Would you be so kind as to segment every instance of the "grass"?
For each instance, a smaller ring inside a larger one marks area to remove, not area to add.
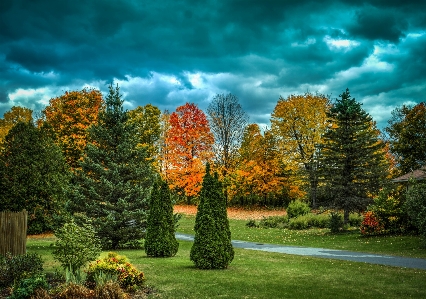
[[[421,239],[417,236],[379,236],[365,237],[361,236],[358,229],[352,229],[347,232],[339,234],[330,234],[328,229],[291,230],[287,229],[272,228],[268,229],[256,228],[249,228],[245,226],[247,220],[238,220],[230,219],[230,224],[232,235],[232,239],[237,240],[250,241],[264,243],[289,245],[335,249],[400,256],[426,258],[426,250],[423,245]],[[194,234],[194,230],[195,216],[184,215],[181,219],[179,223],[178,231],[183,233]]]
[[[227,270],[197,270],[189,259],[192,242],[180,241],[180,249],[174,258],[148,258],[143,250],[120,250],[119,254],[127,256],[132,264],[145,273],[148,285],[157,291],[147,298],[319,298],[426,298],[426,290],[423,286],[426,279],[426,271],[336,260],[239,249],[235,249],[235,258]],[[420,239],[415,237],[385,237],[363,238],[356,232],[334,235],[327,234],[327,230],[294,231],[278,229],[258,229],[245,227],[246,220],[230,220],[233,239],[270,243],[333,248],[411,256],[425,257],[424,249],[420,249]],[[53,237],[34,238],[30,237],[27,243],[28,252],[36,252],[43,256],[46,272],[53,272],[60,267],[51,254],[50,244],[54,241]],[[193,233],[194,216],[184,216],[180,222],[178,232]]]

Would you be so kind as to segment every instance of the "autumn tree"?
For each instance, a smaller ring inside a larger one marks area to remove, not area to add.
[[[75,172],[74,182],[70,200],[68,207],[78,222],[90,222],[94,227],[104,247],[114,249],[136,243],[144,237],[147,217],[149,195],[154,177],[154,173],[151,161],[148,159],[147,148],[137,146],[138,142],[134,135],[135,127],[128,120],[128,114],[123,109],[123,101],[119,92],[119,88],[110,85],[105,109],[100,111],[97,123],[89,128],[89,143],[86,148],[85,154],[79,168]]]
[[[245,129],[241,146],[239,150],[239,165],[235,171],[231,174],[231,183],[230,194],[233,202],[239,201],[244,204],[250,196],[252,204],[259,203],[266,205],[269,199],[273,199],[273,205],[284,205],[288,199],[298,197],[303,194],[298,187],[291,183],[286,173],[288,170],[285,164],[281,161],[277,140],[272,132],[266,129],[263,134],[257,124],[250,124]]]
[[[387,166],[383,149],[384,144],[379,138],[379,133],[370,115],[361,108],[361,104],[351,97],[347,88],[334,103],[328,114],[330,124],[324,136],[324,142],[322,146],[321,163],[323,179],[332,197],[331,205],[335,208],[344,210],[344,223],[349,222],[349,212],[364,210],[371,200],[371,196],[377,193],[382,186],[387,174],[386,170]]]
[[[226,175],[227,171],[235,167],[238,154],[238,150],[242,141],[244,133],[244,129],[248,123],[248,117],[239,102],[237,97],[230,93],[228,94],[217,94],[207,108],[207,112],[209,119],[209,124],[215,140],[214,147],[215,161],[218,166],[222,167],[223,171],[223,175]]]
[[[78,162],[82,156],[88,141],[88,133],[87,129],[92,125],[97,123],[99,111],[103,108],[103,101],[101,91],[93,89],[82,89],[84,90],[65,92],[64,95],[51,99],[48,106],[42,112],[44,116],[44,121],[51,126],[56,136],[56,142],[62,150],[67,162],[73,169],[78,167]]]
[[[212,156],[212,147],[214,140],[213,135],[210,130],[209,124],[206,115],[195,104],[187,103],[179,107],[170,115],[169,120],[170,127],[167,133],[166,142],[167,161],[166,178],[171,186],[185,195],[190,203],[192,197],[197,196],[201,188],[201,184],[204,173],[204,165]]]
[[[413,106],[404,105],[395,109],[392,113],[392,117],[388,122],[388,126],[384,129],[387,132],[390,144],[390,151],[395,155],[397,163],[399,164],[400,173],[404,174],[422,167],[422,166],[426,165],[426,106],[423,102]]]
[[[329,100],[326,96],[319,94],[306,93],[303,95],[291,95],[285,99],[281,96],[272,114],[271,120],[273,133],[278,138],[280,151],[287,163],[291,163],[295,165],[303,165],[304,171],[307,175],[305,177],[309,185],[309,193],[311,198],[312,206],[316,208],[316,197],[318,181],[317,173],[318,161],[318,147],[322,142],[322,137],[327,127],[327,113],[330,108],[330,104]]]
[[[52,229],[54,225],[54,216],[62,213],[64,209],[65,198],[70,176],[69,170],[61,151],[44,128],[38,128],[31,122],[18,122],[6,135],[3,148],[0,153],[0,210],[20,211],[25,208],[28,212],[28,234],[41,233]]]
[[[20,122],[24,122],[26,123],[31,122],[33,121],[32,114],[32,110],[28,108],[16,106],[13,106],[10,110],[4,113],[3,118],[4,119],[0,119],[0,146],[3,141],[10,130],[13,126]]]
[[[136,129],[134,133],[136,138],[138,139],[138,145],[147,147],[147,152],[149,157],[153,159],[157,159],[159,152],[159,144],[161,132],[161,111],[157,107],[150,104],[143,106],[139,106],[132,110],[128,111],[129,117],[129,123],[135,126]]]
[[[190,252],[190,260],[193,261],[196,267],[202,269],[225,269],[232,261],[234,257],[234,250],[231,241],[231,233],[229,225],[229,221],[227,216],[226,199],[223,193],[223,188],[217,174],[212,175],[210,172],[210,165],[207,163],[200,196],[200,203],[198,206],[194,229],[195,233],[194,242]]]

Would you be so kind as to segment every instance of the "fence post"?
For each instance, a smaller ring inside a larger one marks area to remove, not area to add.
[[[27,253],[26,252],[27,226],[27,220],[28,214],[26,210],[19,212],[14,212],[4,211],[0,212],[0,255],[6,255],[9,251],[13,256]]]

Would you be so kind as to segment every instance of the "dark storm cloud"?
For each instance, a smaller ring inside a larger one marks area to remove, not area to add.
[[[26,103],[38,108],[46,103],[46,96],[57,96],[66,90],[78,90],[87,85],[105,90],[112,81],[121,84],[128,108],[151,103],[165,109],[173,110],[186,102],[194,102],[204,109],[214,94],[231,92],[237,95],[253,121],[266,124],[279,96],[309,91],[337,95],[347,87],[356,92],[356,98],[363,101],[373,115],[379,115],[379,109],[389,109],[406,101],[418,102],[419,90],[424,90],[425,74],[426,4],[415,1],[379,0],[310,1],[306,0],[282,1],[233,0],[225,1],[187,1],[93,0],[89,1],[3,0],[0,5],[0,115],[13,105]],[[42,92],[47,93],[42,100]]]

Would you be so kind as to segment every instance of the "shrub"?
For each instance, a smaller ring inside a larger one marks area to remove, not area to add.
[[[96,236],[96,234],[92,226],[87,224],[81,227],[72,221],[71,221],[55,232],[55,236],[58,238],[54,245],[53,255],[61,264],[64,269],[69,269],[74,274],[83,266],[88,262],[97,258],[101,251],[100,241]]]
[[[97,285],[94,291],[95,298],[100,299],[122,299],[127,298],[124,292],[120,287],[120,285],[116,282],[115,282],[110,281],[106,283],[101,285]]]
[[[257,224],[255,220],[251,219],[250,218],[246,224],[246,227],[252,228],[254,227],[256,228],[260,226]]]
[[[13,256],[10,254],[6,254],[6,256],[0,256],[0,287],[7,287],[11,286],[15,282],[19,281],[22,279],[27,278],[31,276],[41,274],[43,270],[43,262],[41,257],[35,253],[26,253],[28,254]]]
[[[82,285],[78,284],[71,283],[63,285],[63,288],[59,293],[57,297],[60,299],[67,299],[88,298],[94,298],[94,292],[86,287]]]
[[[100,275],[109,275],[113,276],[117,275],[117,281],[121,287],[125,289],[139,287],[143,285],[145,278],[144,273],[139,271],[127,261],[126,257],[117,255],[118,254],[114,252],[109,252],[108,256],[95,262],[90,263],[87,272],[87,282],[90,284],[95,285],[97,276],[99,278]]]
[[[420,184],[418,183],[408,190],[406,197],[405,207],[410,220],[417,229],[420,234],[424,237],[426,242],[426,184]]]
[[[379,220],[376,216],[373,211],[367,211],[364,215],[363,220],[360,227],[360,231],[362,235],[373,235],[380,234],[382,233],[384,229],[383,225],[379,222]]]
[[[286,216],[271,216],[269,217],[265,217],[260,221],[259,226],[259,227],[266,228],[282,228],[286,227],[289,221],[288,217]]]
[[[35,275],[37,276],[31,276],[27,278],[24,278],[14,285],[13,290],[13,291],[10,297],[7,298],[11,299],[27,299],[31,297],[35,292],[38,289],[47,289],[48,287],[47,281],[46,281],[45,277],[40,275]]]
[[[197,268],[204,269],[225,269],[234,258],[234,250],[231,241],[231,233],[227,216],[226,203],[226,199],[223,193],[223,189],[216,172],[213,177],[210,173],[210,164],[206,165],[206,173],[203,179],[202,187],[200,195],[200,204],[199,204],[194,227],[195,233],[194,241],[190,253],[190,258],[194,263]]]
[[[311,210],[308,204],[300,201],[301,200],[295,200],[290,203],[287,208],[287,214],[288,218],[293,218],[304,215],[308,214]]]
[[[343,228],[343,224],[344,224],[342,215],[336,212],[331,212],[330,217],[330,227],[331,233],[336,233],[340,232]]]
[[[168,184],[164,180],[159,183],[154,183],[153,189],[151,194],[150,207],[147,223],[147,230],[145,240],[145,251],[148,256],[161,257],[170,257],[175,255],[178,250],[179,244],[175,236],[175,218],[173,214],[173,207]]]
[[[297,217],[295,218],[291,218],[288,225],[289,229],[298,230],[308,229],[308,219],[302,215],[302,216]]]
[[[349,225],[352,227],[360,227],[362,223],[363,219],[363,218],[360,214],[356,213],[350,213],[349,218]]]

